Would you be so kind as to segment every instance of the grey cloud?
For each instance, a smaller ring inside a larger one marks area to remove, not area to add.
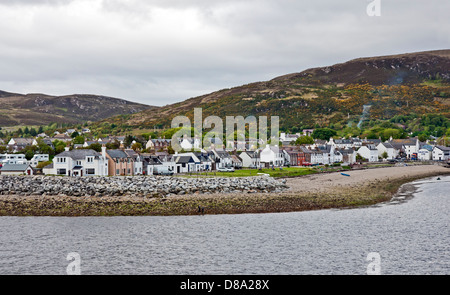
[[[68,4],[77,0],[0,0],[0,5],[16,6],[25,5],[30,5],[34,6],[43,5],[63,5]]]
[[[382,1],[382,17],[371,18],[365,13],[368,0],[320,1],[282,0],[236,1],[186,0],[150,1],[134,0],[44,1],[1,1],[0,20],[0,68],[0,89],[15,92],[41,92],[53,94],[92,93],[114,96],[155,105],[163,105],[221,89],[273,78],[280,75],[301,71],[311,67],[324,66],[359,57],[448,48],[450,22],[446,14],[450,7],[450,3],[438,1]],[[31,3],[37,6],[32,12],[26,9]]]

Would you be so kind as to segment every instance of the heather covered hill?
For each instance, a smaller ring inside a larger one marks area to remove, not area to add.
[[[282,76],[273,80],[284,80],[288,81],[297,80],[310,85],[337,84],[368,83],[375,86],[386,85],[409,84],[416,84],[421,83],[425,80],[438,79],[450,84],[450,50],[438,50],[422,52],[378,57],[360,58],[336,65],[311,69],[299,73]]]
[[[202,108],[204,116],[215,115],[220,117],[241,115],[270,116],[280,116],[281,130],[291,131],[295,132],[302,128],[335,124],[341,127],[356,125],[360,119],[364,105],[371,105],[369,119],[386,120],[398,115],[407,115],[413,113],[418,115],[429,114],[442,114],[448,117],[450,113],[450,50],[433,51],[357,59],[327,67],[310,69],[302,72],[281,76],[265,82],[258,82],[219,91],[188,99],[181,102],[159,108],[157,113],[150,109],[132,115],[112,117],[100,122],[97,126],[104,124],[112,124],[124,127],[119,131],[126,131],[135,128],[156,127],[169,129],[172,118],[178,115],[193,116],[193,109],[197,107]]]
[[[89,121],[96,121],[117,115],[136,113],[153,107],[120,99],[95,95],[78,95],[56,96],[41,94],[19,94],[0,91],[0,126],[31,125],[46,125],[52,122],[74,124],[83,123]]]

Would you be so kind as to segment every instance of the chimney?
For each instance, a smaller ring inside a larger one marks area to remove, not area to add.
[[[105,158],[106,158],[106,146],[104,143],[102,146],[102,157]]]
[[[67,143],[65,149],[65,151],[70,151],[70,145],[71,144]]]

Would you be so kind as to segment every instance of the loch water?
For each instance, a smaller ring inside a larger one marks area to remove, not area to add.
[[[378,270],[383,274],[450,274],[450,247],[449,224],[450,200],[450,175],[419,180],[409,184],[390,202],[362,208],[285,213],[155,217],[0,217],[0,274],[46,274],[65,275],[71,260],[66,260],[69,253],[78,253],[81,274],[190,275],[249,275],[356,274],[366,274],[369,263],[368,253],[379,253]]]

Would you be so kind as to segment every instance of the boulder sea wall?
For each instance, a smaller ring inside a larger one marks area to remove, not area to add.
[[[163,197],[174,195],[218,193],[236,193],[240,192],[255,193],[281,192],[288,188],[284,180],[277,180],[273,178],[265,176],[249,177],[224,177],[202,178],[173,177],[161,176],[125,176],[103,177],[94,176],[76,177],[46,176],[12,176],[0,175],[0,195],[49,196],[59,196],[82,197],[92,196],[96,197],[111,196]]]

